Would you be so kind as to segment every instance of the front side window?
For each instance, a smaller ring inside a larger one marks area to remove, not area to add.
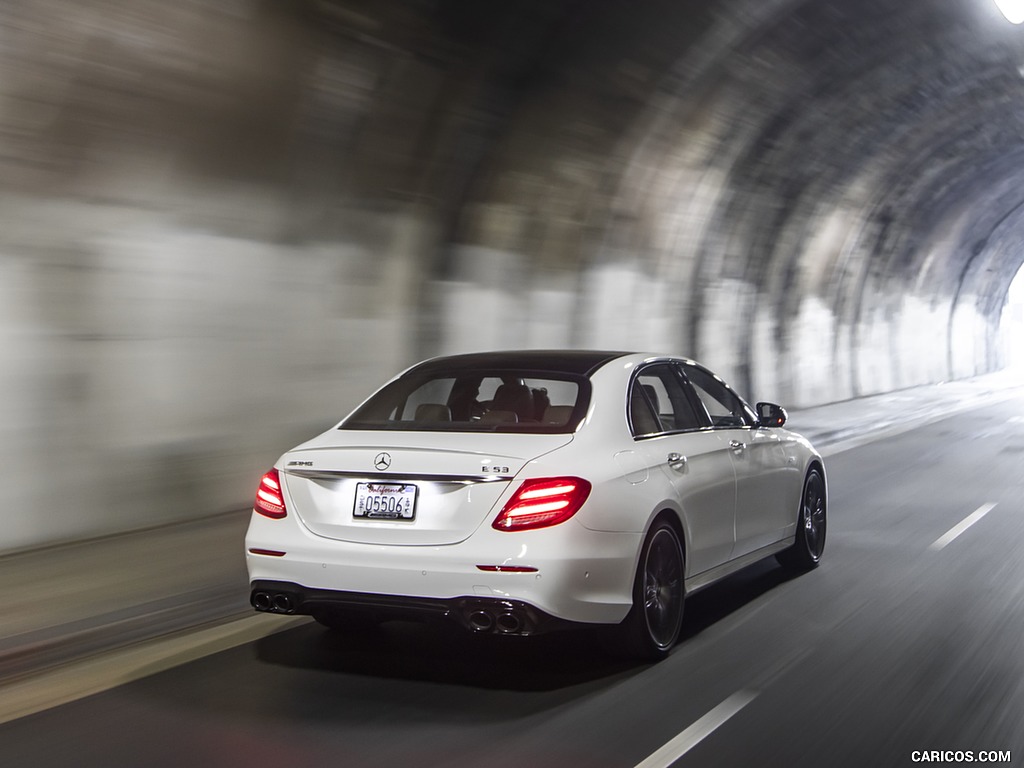
[[[381,389],[340,425],[341,429],[392,429],[422,431],[502,431],[546,433],[574,432],[585,413],[589,396],[589,381],[581,377],[559,374],[541,374],[525,375],[516,371],[450,372],[432,370],[428,373],[413,371]]]
[[[706,410],[713,427],[744,427],[753,426],[756,421],[754,415],[742,400],[717,377],[705,370],[696,366],[688,364],[685,367],[685,375]]]
[[[631,385],[629,400],[629,416],[632,433],[637,436],[665,433],[700,428],[700,422],[684,391],[682,381],[672,364],[656,364],[645,367],[635,376]]]

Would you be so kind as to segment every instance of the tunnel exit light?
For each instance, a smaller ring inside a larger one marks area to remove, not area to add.
[[[1019,24],[1024,23],[1024,0],[995,0],[996,4],[1006,19],[1014,24]]]
[[[1000,332],[1004,346],[1004,357],[1007,367],[1019,373],[1024,375],[1024,266],[1023,264],[1010,284],[1000,321]]]

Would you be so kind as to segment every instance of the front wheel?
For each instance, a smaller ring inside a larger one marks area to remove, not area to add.
[[[684,607],[684,557],[679,537],[673,526],[663,519],[655,522],[645,541],[641,554],[633,590],[633,607],[620,628],[623,649],[632,657],[650,661],[657,661],[665,658],[679,637]]]
[[[818,469],[811,469],[805,480],[798,516],[796,538],[793,546],[775,555],[780,564],[792,571],[805,572],[818,566],[824,548],[827,524],[827,504],[824,480]]]

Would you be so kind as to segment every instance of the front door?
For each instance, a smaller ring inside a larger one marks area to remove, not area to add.
[[[794,467],[787,463],[782,440],[775,430],[758,428],[755,414],[723,381],[698,366],[689,364],[684,367],[686,378],[707,412],[712,431],[726,444],[735,471],[737,488],[736,511],[736,542],[732,557],[738,557],[778,541],[783,533],[779,520],[795,518],[795,509],[789,510]]]

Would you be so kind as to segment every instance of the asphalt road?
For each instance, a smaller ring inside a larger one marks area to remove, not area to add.
[[[1020,397],[828,457],[830,499],[828,544],[821,568],[790,579],[770,560],[689,599],[683,639],[668,660],[656,665],[631,665],[608,657],[588,633],[491,643],[414,624],[392,623],[354,637],[337,636],[310,622],[0,726],[0,766],[127,766],[492,766],[788,766],[914,766],[918,751],[970,751],[973,758],[1024,758],[1024,400]]]

